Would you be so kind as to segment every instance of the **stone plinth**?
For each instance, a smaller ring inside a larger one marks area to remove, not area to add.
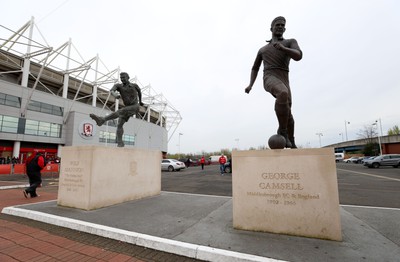
[[[62,147],[62,161],[60,171],[58,198],[58,205],[87,210],[91,210],[129,201],[160,194],[161,190],[161,152],[156,150],[131,149],[123,148],[112,148],[100,146],[73,146],[73,147]]]
[[[233,175],[233,228],[238,229],[276,233],[341,241],[342,239],[339,206],[337,174],[333,148],[325,148],[321,149],[283,149],[255,151],[232,151]]]

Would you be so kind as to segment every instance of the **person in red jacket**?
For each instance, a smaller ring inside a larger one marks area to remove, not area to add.
[[[42,154],[38,152],[34,153],[27,159],[26,164],[26,170],[29,181],[30,186],[23,190],[23,193],[26,199],[30,195],[31,198],[37,197],[36,188],[40,186],[42,182],[41,175],[41,170],[44,168],[45,164],[45,160]]]
[[[200,160],[200,162],[202,170],[204,170],[205,159],[203,155]]]
[[[226,159],[224,155],[222,154],[219,159],[220,169],[220,170],[222,177],[224,174],[224,166],[226,162]]]

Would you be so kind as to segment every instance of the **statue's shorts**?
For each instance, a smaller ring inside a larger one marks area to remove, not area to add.
[[[137,114],[139,110],[139,104],[135,104],[137,105],[126,106],[123,108],[119,110],[119,117],[123,119],[126,123],[129,119],[129,118]]]
[[[291,104],[292,103],[291,92],[288,79],[288,72],[283,70],[275,69],[271,70],[268,70],[264,71],[264,78],[263,76],[264,88],[265,90],[270,93],[276,98],[279,93],[284,92],[288,92],[288,99],[287,103]]]

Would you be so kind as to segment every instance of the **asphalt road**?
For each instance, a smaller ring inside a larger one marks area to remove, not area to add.
[[[381,167],[377,169],[367,168],[360,164],[341,163],[337,163],[337,173],[339,193],[339,202],[343,205],[352,205],[382,207],[395,208],[400,208],[400,168],[386,167]],[[176,172],[162,172],[162,190],[165,191],[179,192],[210,195],[232,196],[232,174],[219,175],[219,165],[210,165],[201,170],[201,167],[192,167]]]
[[[360,164],[344,163],[336,163],[339,193],[339,202],[343,205],[372,206],[377,207],[400,208],[400,168],[386,167],[381,167],[377,169],[369,168],[365,167]],[[211,165],[202,170],[200,166],[187,168],[178,172],[162,171],[162,190],[165,191],[197,194],[227,196],[232,196],[232,174],[219,175],[219,165]],[[37,191],[57,192],[58,188],[58,177],[43,177],[43,187]],[[20,175],[5,176],[0,176],[0,186],[7,186],[9,182],[6,180],[16,180],[22,184],[27,184],[27,177]]]
[[[232,174],[228,173],[221,176],[219,169],[219,165],[206,165],[203,171],[200,166],[190,167],[177,172],[162,171],[162,191],[166,191],[187,193],[211,195],[228,196],[232,196]]]
[[[400,168],[386,167],[381,167],[376,169],[364,167],[362,164],[338,163],[337,166],[337,172],[340,204],[351,205],[371,206],[397,208],[400,208]]]

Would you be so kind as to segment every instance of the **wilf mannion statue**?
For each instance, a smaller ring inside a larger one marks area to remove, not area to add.
[[[97,124],[99,126],[103,125],[106,121],[118,118],[118,123],[116,133],[117,147],[124,147],[123,136],[124,131],[123,126],[129,119],[129,118],[138,113],[139,109],[139,105],[143,106],[141,90],[137,84],[129,82],[129,75],[125,72],[120,73],[120,77],[122,84],[118,83],[113,86],[110,91],[111,95],[112,95],[118,99],[121,97],[124,103],[124,107],[104,117],[101,117],[94,114],[90,114],[90,116]],[[115,92],[118,91],[119,93]]]
[[[280,16],[274,19],[271,24],[272,39],[267,41],[269,43],[262,47],[258,52],[253,66],[251,71],[250,84],[245,90],[246,94],[250,92],[255,81],[262,61],[264,65],[264,72],[263,81],[264,89],[276,98],[275,103],[275,110],[279,125],[277,133],[285,138],[286,142],[285,148],[297,148],[294,139],[294,120],[291,112],[292,100],[289,82],[289,65],[290,59],[297,61],[302,60],[302,52],[296,40],[294,39],[284,39],[283,36],[285,30],[286,21],[284,17]]]

